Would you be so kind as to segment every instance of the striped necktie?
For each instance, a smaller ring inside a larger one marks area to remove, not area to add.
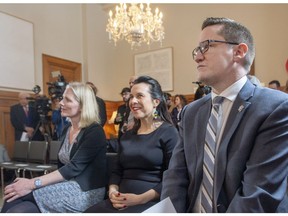
[[[207,126],[204,149],[203,173],[202,187],[201,192],[201,213],[213,213],[213,198],[214,172],[214,168],[216,148],[217,138],[219,126],[220,119],[222,115],[221,111],[220,106],[224,99],[224,97],[217,96],[213,100],[213,104],[210,117]]]

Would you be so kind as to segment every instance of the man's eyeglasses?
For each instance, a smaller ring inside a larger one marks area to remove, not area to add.
[[[196,47],[192,52],[192,56],[194,61],[195,59],[197,54],[200,52],[202,55],[209,50],[210,44],[214,42],[229,44],[234,45],[239,45],[239,43],[233,42],[224,41],[218,40],[206,40],[202,42],[201,42],[198,47]]]

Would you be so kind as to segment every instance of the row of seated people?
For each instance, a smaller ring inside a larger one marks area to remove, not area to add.
[[[59,159],[58,169],[45,175],[32,178],[18,178],[11,184],[5,187],[4,196],[5,202],[1,212],[95,212],[99,211],[116,212],[120,209],[124,212],[141,212],[159,201],[162,185],[162,173],[167,169],[172,152],[178,138],[178,133],[172,122],[162,97],[163,93],[159,84],[156,80],[149,77],[138,78],[138,84],[133,87],[131,100],[139,99],[135,92],[145,95],[142,102],[142,112],[139,106],[134,108],[134,117],[137,119],[133,130],[128,131],[121,139],[121,153],[117,157],[117,161],[108,181],[107,158],[107,144],[104,129],[99,125],[98,112],[94,93],[87,85],[80,83],[69,83],[63,95],[63,99],[60,103],[62,111],[62,116],[68,117],[70,121],[62,133],[63,144],[58,153]],[[107,185],[109,185],[108,192],[109,199],[103,202],[107,192]],[[152,98],[150,88],[153,93],[158,98]]]
[[[85,84],[77,83],[69,83],[63,95],[63,99],[60,103],[63,116],[68,117],[70,121],[63,131],[62,136],[63,143],[59,153],[59,166],[57,170],[48,174],[31,179],[19,178],[5,188],[5,202],[1,212],[102,212],[115,213],[142,212],[159,201],[163,186],[163,174],[168,168],[173,149],[180,139],[178,131],[174,126],[167,108],[160,85],[155,79],[147,76],[141,76],[136,79],[131,90],[129,104],[135,120],[133,128],[122,135],[116,162],[108,181],[107,158],[107,144],[104,131],[99,123],[97,106],[94,94]],[[104,200],[107,190],[108,184],[108,199]],[[175,153],[180,154],[179,148]],[[185,161],[182,157],[180,161]]]

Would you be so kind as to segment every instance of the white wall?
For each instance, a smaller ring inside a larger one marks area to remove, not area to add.
[[[34,23],[34,38],[35,60],[35,79],[37,84],[43,89],[42,70],[42,54],[52,55],[53,56],[66,59],[77,62],[82,62],[82,33],[81,4],[72,4],[0,4],[0,10],[7,13]],[[32,89],[35,86],[31,86]]]
[[[162,47],[172,46],[174,50],[174,91],[170,92],[173,94],[189,94],[193,93],[195,85],[190,82],[197,80],[196,71],[196,66],[192,59],[191,52],[198,43],[198,36],[201,30],[201,25],[204,19],[211,16],[228,17],[236,20],[248,27],[253,34],[256,46],[255,72],[260,81],[266,84],[273,79],[278,79],[284,86],[288,78],[285,69],[285,63],[288,57],[288,44],[287,40],[288,30],[287,26],[288,14],[288,4],[160,4],[159,7],[164,14],[164,24],[166,36]],[[122,49],[121,53],[127,53],[130,57],[131,61],[121,61],[118,68],[123,71],[130,67],[133,71],[133,52],[126,48],[119,47],[117,48]],[[118,57],[123,59],[123,55]]]
[[[102,4],[0,4],[0,11],[25,19],[34,23],[36,81],[42,88],[42,53],[82,63],[83,67],[83,80],[93,81],[99,89],[99,96],[106,100],[117,101],[121,100],[119,93],[123,87],[128,86],[128,78],[134,74],[134,54],[148,51],[150,47],[144,46],[135,51],[124,41],[119,42],[116,47],[108,42],[108,34],[105,30],[108,17],[108,11],[102,10]],[[287,26],[288,14],[288,4],[158,4],[159,8],[164,14],[165,39],[162,47],[173,47],[174,53],[174,90],[171,94],[192,94],[195,86],[191,82],[197,80],[195,64],[192,59],[191,52],[198,43],[198,38],[202,22],[206,17],[215,16],[226,16],[236,20],[247,26],[254,36],[256,47],[256,76],[263,82],[267,83],[273,79],[278,79],[283,86],[288,78],[284,68],[288,55],[288,44],[287,40],[288,30]],[[161,48],[157,44],[151,44],[150,50]],[[156,7],[153,3],[150,7]]]

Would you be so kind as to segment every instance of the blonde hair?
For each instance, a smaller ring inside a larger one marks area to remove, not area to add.
[[[73,82],[68,84],[66,88],[70,88],[73,92],[75,96],[75,99],[79,102],[81,111],[81,115],[79,125],[80,129],[88,126],[92,124],[92,123],[96,123],[100,124],[99,110],[95,95],[92,88],[88,85],[83,83],[75,82]]]

